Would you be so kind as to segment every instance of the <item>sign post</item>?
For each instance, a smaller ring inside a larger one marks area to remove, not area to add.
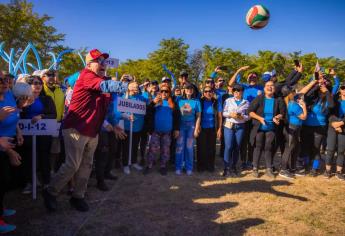
[[[146,103],[142,101],[127,99],[121,98],[117,98],[117,110],[120,112],[130,113],[130,117],[131,116],[134,114],[140,114],[145,115],[146,113]],[[130,126],[129,145],[129,155],[128,159],[129,161],[129,165],[131,165],[132,147],[132,141],[133,125],[133,121],[130,121]]]
[[[32,197],[34,200],[37,199],[37,182],[36,169],[37,157],[36,146],[37,142],[36,141],[36,137],[37,135],[44,136],[57,136],[59,135],[60,123],[59,123],[54,119],[44,119],[40,120],[34,124],[31,123],[31,119],[23,119],[19,120],[18,125],[21,130],[23,135],[30,136],[32,136]]]

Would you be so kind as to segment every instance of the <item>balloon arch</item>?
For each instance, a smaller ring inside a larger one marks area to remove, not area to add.
[[[35,70],[41,70],[45,69],[42,65],[41,59],[37,50],[35,46],[30,42],[25,49],[18,58],[18,57],[15,56],[19,53],[19,49],[16,53],[15,49],[11,48],[9,54],[4,51],[4,42],[0,42],[0,56],[4,61],[8,63],[8,72],[16,76],[19,74],[28,74],[28,66]],[[52,61],[48,69],[53,69],[58,70],[59,66],[62,61],[65,54],[72,53],[77,53],[85,66],[86,64],[84,58],[78,50],[68,49],[61,52],[56,55],[53,52],[49,52],[48,55],[51,55]],[[36,65],[27,61],[28,54],[32,51],[36,59]]]

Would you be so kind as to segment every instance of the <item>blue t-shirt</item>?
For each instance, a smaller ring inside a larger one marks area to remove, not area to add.
[[[144,117],[146,116],[139,114],[132,114],[134,115],[133,128],[133,132],[139,132],[142,130],[144,123]],[[147,105],[148,101],[148,100],[141,95],[137,94],[139,95],[129,96],[128,99],[133,100],[141,101],[146,103]],[[126,131],[129,131],[130,129],[130,122],[128,119],[124,119],[124,127]],[[125,97],[124,95],[123,97]],[[128,112],[127,114],[129,114]]]
[[[16,129],[17,123],[19,119],[19,112],[17,111],[15,111],[5,118],[4,120],[0,121],[0,137],[12,137],[16,135]],[[16,102],[12,92],[9,91],[4,94],[4,100],[2,101],[0,101],[0,108],[2,108],[6,106],[17,107]]]
[[[26,119],[31,119],[35,116],[43,114],[43,104],[40,99],[41,98],[37,97],[34,102],[34,103],[27,107],[27,111],[25,117],[22,117]]]
[[[201,118],[201,127],[204,128],[214,128],[215,126],[215,116],[213,107],[212,102],[212,101],[205,100],[203,103],[203,110]],[[217,106],[219,104],[218,102]]]
[[[188,123],[193,122],[195,122],[196,117],[196,113],[197,113],[201,111],[201,108],[200,101],[195,99],[186,99],[182,98],[178,101],[178,105],[181,112],[181,125],[186,122]]]
[[[264,88],[260,85],[254,85],[254,86],[247,84],[240,84],[243,86],[244,90],[243,95],[243,99],[248,100],[246,101],[252,102],[256,97],[262,93],[263,89]]]
[[[264,101],[264,119],[266,124],[264,125],[260,125],[260,128],[258,128],[262,131],[270,131],[274,130],[273,116],[274,114],[274,98],[265,98]]]
[[[321,103],[322,102],[318,102],[312,107],[311,111],[309,111],[307,115],[307,119],[304,122],[305,125],[310,126],[325,126],[327,123],[327,117],[328,111],[327,106],[328,108],[328,104],[326,101],[324,112]]]
[[[118,95],[114,93],[112,95],[112,101],[110,105],[109,106],[107,116],[107,121],[113,126],[117,125],[121,119],[121,112],[118,112],[117,109],[117,99]]]
[[[301,106],[297,103],[293,101],[290,101],[288,104],[287,110],[288,112],[288,118],[289,124],[291,124],[297,126],[302,126],[303,120],[302,120],[297,116],[301,116],[299,115],[303,114],[303,110]]]
[[[173,110],[170,108],[167,100],[163,100],[162,104],[160,105],[156,105],[155,107],[154,126],[154,131],[157,132],[162,132],[166,133],[167,132],[171,132],[173,128]]]
[[[345,114],[345,100],[341,100],[340,102],[339,111],[339,116],[340,118],[344,118]]]
[[[215,94],[216,94],[218,98],[223,96],[223,95],[227,93],[227,91],[223,89],[215,89]]]

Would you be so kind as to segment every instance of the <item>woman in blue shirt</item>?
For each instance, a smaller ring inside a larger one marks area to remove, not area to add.
[[[320,78],[314,86],[309,92],[305,94],[305,100],[307,105],[307,109],[308,113],[307,118],[303,123],[303,126],[301,132],[301,146],[303,147],[301,151],[301,157],[303,157],[306,159],[304,164],[304,168],[309,169],[311,164],[310,175],[315,177],[319,168],[319,161],[321,157],[320,149],[322,141],[326,136],[327,132],[328,117],[330,109],[333,109],[334,103],[329,87],[328,89],[323,78]]]
[[[38,121],[42,119],[56,119],[57,114],[54,102],[50,96],[46,96],[43,90],[43,83],[42,79],[38,76],[31,76],[26,79],[26,81],[31,87],[34,98],[34,102],[29,106],[23,109],[21,116],[22,119],[31,119],[31,123],[34,125]],[[52,136],[37,136],[37,143],[36,147],[37,153],[37,162],[41,175],[41,179],[44,185],[48,185],[50,181],[50,177],[51,168],[50,159],[47,155],[50,151]],[[24,194],[29,194],[32,190],[31,180],[32,174],[32,136],[24,136],[25,141],[23,147],[21,151],[24,157],[23,162],[23,167],[26,185],[23,191]]]
[[[180,113],[178,108],[172,97],[170,86],[163,84],[160,87],[160,92],[155,98],[149,105],[147,110],[147,114],[148,118],[147,120],[148,130],[151,135],[149,143],[149,149],[147,155],[147,159],[146,168],[143,174],[148,174],[152,168],[157,156],[160,156],[160,174],[164,176],[167,174],[167,164],[169,160],[170,156],[170,146],[172,133],[175,139],[179,136],[179,130]]]
[[[216,151],[216,138],[220,139],[221,135],[221,125],[222,121],[221,112],[222,110],[219,102],[214,96],[214,91],[211,86],[206,85],[203,92],[203,95],[200,100],[201,106],[201,131],[199,136],[197,140],[197,171],[208,171],[213,172],[215,167],[214,166]]]
[[[145,115],[140,114],[136,114],[124,113],[123,116],[125,118],[124,125],[125,131],[127,135],[127,138],[123,140],[122,148],[123,148],[122,154],[123,170],[125,174],[130,174],[130,170],[129,165],[131,165],[138,170],[142,170],[142,168],[137,162],[137,155],[138,147],[140,140],[141,132],[143,128]],[[133,81],[129,83],[127,93],[123,97],[127,99],[139,101],[143,102],[148,105],[148,100],[139,94],[139,86],[137,82]],[[133,122],[132,142],[131,153],[131,163],[129,163],[129,144],[130,126],[130,122]]]
[[[334,102],[335,100],[335,105],[331,112],[329,119],[329,123],[327,136],[326,169],[323,175],[327,178],[330,178],[332,174],[331,168],[332,170],[333,157],[336,150],[337,150],[336,171],[335,176],[340,180],[345,180],[345,178],[342,172],[344,163],[345,141],[345,125],[344,127],[345,121],[345,83],[342,83],[340,87],[339,92],[335,97]]]
[[[200,101],[194,98],[195,91],[194,90],[194,86],[188,83],[185,87],[185,93],[183,97],[178,101],[178,106],[180,110],[181,114],[180,133],[176,145],[176,158],[175,162],[176,174],[180,176],[183,166],[183,162],[188,175],[192,174],[194,158],[193,145],[194,147],[194,138],[197,138],[200,132],[200,123],[201,113]]]

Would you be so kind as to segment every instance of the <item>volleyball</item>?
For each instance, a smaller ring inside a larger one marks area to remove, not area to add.
[[[256,5],[252,7],[251,7],[248,12],[246,16],[246,22],[249,27],[253,29],[260,29],[266,26],[268,23],[270,16],[270,14],[267,8],[266,8],[262,5]]]

